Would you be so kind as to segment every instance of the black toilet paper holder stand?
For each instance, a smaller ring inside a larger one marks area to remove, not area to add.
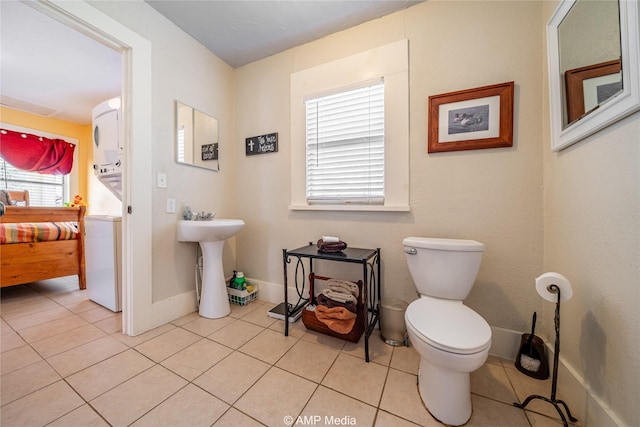
[[[567,405],[563,400],[556,398],[557,380],[559,359],[560,347],[560,308],[561,292],[559,287],[555,284],[552,284],[546,287],[548,291],[557,295],[554,323],[555,325],[555,336],[554,359],[552,380],[551,397],[549,398],[538,395],[531,395],[526,398],[522,404],[515,401],[513,405],[519,408],[524,409],[532,400],[537,399],[547,402],[553,405],[559,414],[563,422],[564,427],[568,427],[567,418],[562,411],[561,406],[564,408],[570,421],[574,422],[579,421],[572,414]]]

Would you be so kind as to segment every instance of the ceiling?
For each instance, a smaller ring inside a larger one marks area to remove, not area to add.
[[[324,0],[234,1],[225,0],[209,1],[191,1],[144,0],[185,32],[193,37],[228,64],[236,68],[331,34],[386,15],[422,2],[425,0]]]
[[[121,93],[121,58],[120,54],[68,27],[21,2],[0,0],[0,86],[1,104],[16,109],[81,124],[91,124],[91,109],[98,104]]]
[[[91,108],[103,101],[120,94],[122,82],[121,55],[115,51],[20,2],[0,0],[0,87],[1,103],[12,108],[80,124],[91,124]],[[202,44],[224,61],[235,68],[334,33],[409,7],[425,0],[301,0],[235,1],[145,0],[148,4]]]

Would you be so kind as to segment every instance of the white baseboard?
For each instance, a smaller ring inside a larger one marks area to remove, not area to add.
[[[284,285],[253,279],[248,278],[247,281],[258,286],[258,299],[272,303],[282,303],[284,300]],[[299,299],[295,286],[288,286],[288,302],[295,304]],[[308,282],[307,284],[307,293],[308,295]]]
[[[152,305],[152,325],[150,329],[157,327],[193,312],[197,310],[195,290],[191,290],[164,300],[157,302]],[[284,299],[284,285],[247,278],[248,282],[258,285],[258,299],[273,303],[281,303]],[[295,304],[298,300],[298,296],[295,287],[289,287],[288,301]]]
[[[152,304],[152,328],[154,328],[170,322],[178,318],[193,312],[197,310],[196,303],[195,289]]]
[[[490,355],[504,359],[514,361],[519,348],[522,333],[516,331],[495,327],[491,327],[492,333],[492,340],[491,347],[489,351]]]
[[[585,427],[621,427],[626,426],[606,403],[598,396],[594,392],[585,382],[584,378],[563,358],[561,353],[559,358],[557,391],[565,400],[569,405],[572,412],[579,420],[580,424]],[[550,370],[553,370],[554,347],[553,343],[545,343],[549,358]]]
[[[152,304],[152,317],[150,329],[157,327],[193,312],[197,310],[195,290],[191,290],[161,301]],[[282,303],[284,298],[283,285],[252,279],[247,279],[250,283],[258,285],[258,299],[273,303]],[[289,289],[289,302],[295,303],[298,297],[294,287]]]

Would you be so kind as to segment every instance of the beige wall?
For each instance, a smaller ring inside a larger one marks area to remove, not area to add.
[[[640,342],[638,338],[640,327],[640,214],[640,112],[629,117],[558,153],[551,153],[548,120],[545,116],[542,151],[544,156],[544,270],[561,272],[572,282],[574,297],[562,305],[562,357],[583,380],[586,387],[601,403],[588,396],[579,404],[587,415],[586,425],[598,425],[598,402],[612,411],[614,420],[620,425],[637,425],[640,418],[638,399],[640,392]],[[545,21],[552,16],[556,3],[544,3]],[[544,307],[546,318],[553,317],[554,305],[546,303]],[[547,334],[552,337],[552,330],[547,327]]]
[[[637,397],[640,393],[640,344],[637,338],[640,327],[640,182],[640,150],[637,142],[640,131],[640,114],[635,115],[557,154],[545,149],[545,241],[544,264],[545,270],[562,272],[573,283],[574,297],[562,305],[562,355],[584,379],[586,384],[629,425],[635,425],[640,418]],[[545,306],[547,317],[553,316],[553,303]]]
[[[149,154],[152,158],[152,176],[148,177],[151,189],[153,215],[151,219],[153,230],[153,292],[152,301],[158,302],[195,289],[195,275],[196,243],[180,243],[176,241],[176,222],[181,216],[185,205],[196,211],[216,212],[221,218],[234,216],[235,201],[234,182],[235,178],[233,132],[233,69],[142,1],[112,2],[99,1],[90,3],[152,42],[152,93],[153,109],[152,114],[153,134],[149,146]],[[176,100],[188,105],[220,120],[220,171],[216,172],[176,163],[174,146],[175,108]],[[226,248],[225,268],[230,271],[234,265],[232,241]],[[167,177],[167,188],[156,188],[157,173],[165,173]],[[176,214],[166,213],[167,198],[176,199],[177,210]]]
[[[237,168],[237,215],[246,221],[247,226],[238,236],[238,265],[248,276],[269,282],[282,283],[282,249],[299,247],[324,235],[337,235],[354,247],[381,247],[383,271],[382,295],[412,301],[417,297],[402,251],[402,238],[414,235],[474,239],[485,243],[486,250],[478,280],[467,303],[484,316],[491,325],[519,330],[526,329],[539,299],[533,287],[533,279],[542,272],[542,197],[541,130],[542,34],[541,7],[539,3],[507,2],[429,2],[237,69],[235,73]],[[291,73],[405,38],[409,40],[410,68],[410,213],[370,212],[312,212],[290,211],[290,146],[297,142],[290,139],[289,78]],[[427,100],[429,95],[511,81],[516,83],[514,147],[509,148],[427,155]],[[279,132],[279,153],[246,157],[242,153],[244,138],[271,132]]]
[[[553,305],[539,299],[532,281],[542,272],[554,270],[566,275],[574,285],[575,297],[563,305],[563,360],[621,424],[633,425],[640,417],[637,402],[640,367],[637,334],[640,323],[639,217],[640,156],[637,141],[640,119],[637,114],[561,152],[550,153],[549,142],[544,28],[556,4],[548,2],[462,2],[432,1],[325,38],[233,71],[142,2],[91,2],[153,42],[153,141],[149,142],[153,159],[153,219],[153,301],[165,300],[193,287],[193,246],[175,242],[175,222],[179,215],[165,214],[166,197],[177,198],[179,210],[186,201],[192,208],[245,219],[247,225],[237,238],[237,269],[244,270],[248,277],[278,284],[283,282],[281,249],[298,247],[325,234],[338,235],[353,246],[382,247],[383,295],[412,301],[416,296],[402,252],[402,238],[412,235],[477,239],[487,246],[478,280],[467,302],[494,326],[520,331],[529,330],[531,313],[538,310],[540,334],[552,338]],[[406,37],[410,46],[410,213],[306,212],[290,211],[290,146],[290,140],[289,74]],[[515,81],[514,147],[508,148],[427,155],[427,100],[429,95],[511,81]],[[177,99],[220,119],[221,171],[217,173],[176,165],[173,156],[173,101]],[[273,154],[245,157],[244,138],[278,131],[279,151]],[[155,189],[155,173],[167,173],[168,189]],[[593,415],[596,405],[588,399],[581,409]],[[230,270],[233,258],[224,265]]]

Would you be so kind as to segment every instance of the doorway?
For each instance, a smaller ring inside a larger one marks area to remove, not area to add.
[[[112,18],[84,2],[34,3],[29,4],[56,20],[121,53],[123,66],[122,103],[123,118],[122,135],[124,143],[123,173],[122,266],[122,332],[128,335],[136,335],[155,327],[152,299],[151,246],[151,190],[147,178],[151,176],[151,160],[147,154],[151,139],[151,43]]]

